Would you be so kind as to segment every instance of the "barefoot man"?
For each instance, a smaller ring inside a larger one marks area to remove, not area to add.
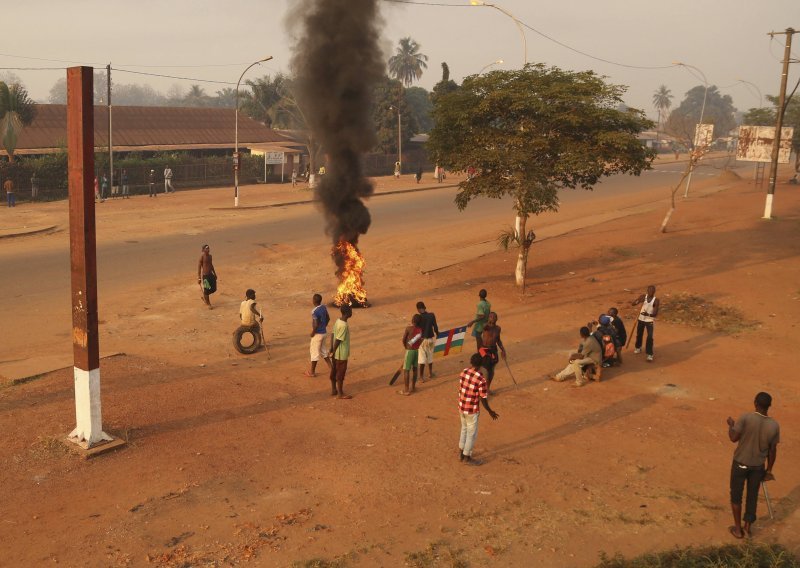
[[[340,399],[351,399],[352,396],[344,394],[343,385],[347,369],[350,349],[350,337],[348,320],[352,315],[352,307],[344,303],[340,308],[341,316],[335,323],[333,329],[333,340],[331,349],[332,363],[330,375],[332,395]]]
[[[418,313],[412,316],[410,325],[406,327],[402,340],[405,351],[403,370],[404,382],[404,389],[398,392],[400,394],[406,396],[416,392],[416,386],[418,371],[419,358],[418,358],[420,346],[423,340],[423,331],[421,327],[420,328],[422,316]],[[413,374],[413,379],[409,387],[410,374]]]
[[[430,379],[434,378],[433,369],[433,357],[436,340],[439,330],[435,314],[427,311],[424,302],[418,301],[416,305],[418,313],[421,317],[420,327],[422,328],[423,336],[422,343],[419,350],[419,356],[418,360],[420,381],[424,383],[425,371],[425,366],[427,363]]]
[[[479,291],[479,301],[476,308],[476,318],[467,324],[468,328],[474,325],[472,335],[476,340],[476,350],[481,349],[481,335],[484,327],[488,320],[488,316],[491,310],[491,304],[486,300],[487,292],[484,288]]]
[[[730,495],[734,526],[729,527],[729,531],[735,538],[740,539],[746,535],[750,536],[752,523],[756,521],[756,508],[761,483],[774,479],[772,472],[777,453],[777,445],[780,440],[780,429],[777,421],[767,415],[773,399],[767,392],[759,392],[754,399],[755,412],[742,414],[735,422],[731,417],[727,418],[729,440],[738,444],[733,456],[730,480]],[[746,483],[747,493],[744,517],[744,524],[742,528],[742,499]]]
[[[487,371],[487,388],[491,390],[491,384],[494,376],[495,366],[499,362],[498,351],[499,346],[501,357],[506,360],[506,352],[501,339],[501,328],[496,324],[498,317],[495,312],[489,312],[488,321],[483,330],[481,336],[482,347],[478,350],[483,358],[483,366]]]
[[[312,298],[313,305],[310,338],[310,369],[304,372],[307,377],[316,377],[316,367],[319,360],[323,359],[330,369],[331,364],[328,358],[328,354],[325,339],[327,335],[327,328],[330,318],[326,306],[322,305],[322,296],[316,292]]]
[[[209,309],[213,309],[210,303],[210,295],[214,293],[217,289],[217,277],[210,252],[210,248],[208,244],[203,244],[202,251],[198,266],[198,280],[203,294],[202,299]]]

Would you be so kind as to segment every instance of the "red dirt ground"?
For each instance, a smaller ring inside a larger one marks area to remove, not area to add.
[[[513,253],[495,253],[422,276],[416,271],[414,244],[396,254],[395,242],[371,242],[369,286],[382,292],[375,308],[357,311],[351,322],[353,351],[347,383],[354,400],[331,400],[326,378],[303,378],[307,349],[308,280],[327,276],[329,265],[309,274],[298,251],[289,244],[260,251],[264,280],[274,284],[274,308],[269,320],[281,323],[270,341],[271,355],[239,356],[230,349],[231,316],[240,298],[222,294],[214,311],[206,311],[178,277],[156,290],[137,290],[149,314],[120,308],[102,329],[109,341],[137,346],[102,362],[104,427],[129,441],[125,449],[90,460],[79,460],[59,441],[75,422],[71,370],[54,372],[30,383],[0,389],[0,426],[6,434],[0,453],[0,538],[4,565],[151,566],[285,566],[320,559],[343,566],[592,566],[602,551],[630,555],[680,546],[728,543],[730,519],[727,484],[733,445],[727,440],[725,418],[750,410],[754,393],[767,389],[776,399],[772,412],[784,430],[771,491],[777,519],[769,521],[762,501],[754,538],[800,550],[800,464],[795,433],[800,423],[796,377],[786,362],[798,350],[797,323],[800,318],[800,189],[780,188],[778,220],[762,221],[763,192],[741,181],[723,191],[681,203],[667,235],[656,233],[664,212],[661,207],[537,242],[532,249],[528,293],[522,297],[510,279]],[[519,387],[499,366],[492,406],[502,415],[496,423],[482,417],[475,456],[487,460],[480,468],[461,467],[457,459],[456,379],[468,352],[436,363],[437,376],[412,397],[400,397],[386,383],[399,358],[399,337],[416,301],[423,298],[444,327],[468,320],[481,287],[488,288]],[[650,283],[656,284],[666,312],[674,295],[687,292],[738,310],[758,324],[755,329],[728,334],[660,321],[656,329],[656,362],[648,364],[628,350],[624,366],[609,370],[604,381],[578,390],[545,379],[562,366],[577,342],[577,327],[616,304],[630,329],[634,312],[627,304]]]

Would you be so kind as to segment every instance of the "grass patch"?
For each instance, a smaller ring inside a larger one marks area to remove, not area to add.
[[[758,321],[750,320],[737,308],[717,304],[701,297],[685,293],[679,293],[667,298],[662,298],[658,319],[662,321],[702,328],[727,334],[731,334],[754,329],[759,323]]]
[[[622,247],[612,247],[610,250],[613,254],[622,257],[632,257],[639,256],[639,252],[633,249]]]
[[[460,549],[453,549],[449,544],[444,541],[440,541],[429,544],[425,550],[406,554],[405,565],[414,568],[467,568],[468,564],[464,557],[464,552]]]
[[[69,449],[63,440],[58,437],[42,437],[40,436],[37,441],[32,444],[29,449],[30,456],[35,459],[47,459],[67,454],[69,453]]]
[[[346,565],[344,559],[335,559],[331,561],[319,558],[302,561],[297,561],[292,564],[292,568],[344,568]]]
[[[800,567],[798,559],[783,546],[776,544],[762,544],[747,543],[740,545],[733,544],[717,547],[676,549],[671,551],[643,555],[629,560],[620,555],[609,558],[605,553],[601,554],[601,561],[595,568],[795,568]]]

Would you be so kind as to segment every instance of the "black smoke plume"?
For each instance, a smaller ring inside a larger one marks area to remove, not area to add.
[[[309,127],[326,155],[326,172],[315,191],[324,211],[328,231],[336,245],[341,239],[356,244],[360,235],[367,232],[371,221],[370,214],[362,199],[371,195],[374,189],[363,173],[361,155],[372,149],[377,141],[371,111],[373,87],[384,75],[383,56],[378,44],[380,20],[377,0],[305,0],[299,3],[291,19],[301,27],[292,63],[296,84],[295,95]],[[341,269],[340,259],[334,258]]]

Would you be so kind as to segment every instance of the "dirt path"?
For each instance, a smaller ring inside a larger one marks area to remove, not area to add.
[[[326,378],[305,378],[310,283],[327,276],[330,266],[311,263],[291,243],[260,251],[255,263],[273,285],[268,304],[272,356],[238,357],[229,346],[230,319],[240,299],[226,293],[217,299],[218,309],[205,311],[178,278],[140,292],[146,312],[120,308],[104,326],[106,340],[135,345],[126,356],[105,360],[102,370],[105,427],[130,441],[124,450],[84,463],[67,454],[58,440],[75,422],[71,373],[65,370],[0,392],[0,425],[7,435],[2,449],[0,541],[13,543],[4,555],[9,565],[37,565],[54,560],[67,565],[230,565],[250,560],[255,565],[289,566],[295,561],[340,559],[345,566],[454,565],[541,566],[591,566],[602,552],[631,554],[683,545],[729,542],[727,480],[733,446],[726,440],[725,417],[747,411],[757,390],[772,392],[783,435],[771,493],[778,518],[758,521],[755,538],[800,547],[800,462],[793,433],[800,422],[799,393],[779,358],[796,349],[795,327],[800,315],[800,192],[781,191],[778,221],[760,221],[764,195],[741,181],[726,190],[680,203],[669,234],[657,235],[662,209],[616,218],[534,244],[528,295],[521,297],[511,282],[514,254],[494,253],[423,275],[418,272],[423,236],[401,248],[390,238],[369,244],[370,287],[381,292],[373,309],[359,310],[351,321],[353,353],[348,381],[353,401],[330,400]],[[422,385],[418,395],[403,398],[385,384],[399,361],[402,329],[418,299],[424,299],[443,327],[463,323],[472,315],[478,289],[484,286],[497,313],[519,388],[499,369],[493,406],[501,415],[499,422],[481,421],[476,454],[488,463],[478,468],[462,468],[457,459],[456,373],[462,369],[468,351],[436,363],[437,378]],[[607,372],[606,381],[578,389],[545,381],[575,347],[578,326],[615,304],[631,328],[633,313],[626,303],[651,282],[666,305],[677,293],[690,293],[738,310],[759,324],[752,330],[728,334],[662,321],[656,325],[656,361],[650,365],[628,351],[624,367]]]

